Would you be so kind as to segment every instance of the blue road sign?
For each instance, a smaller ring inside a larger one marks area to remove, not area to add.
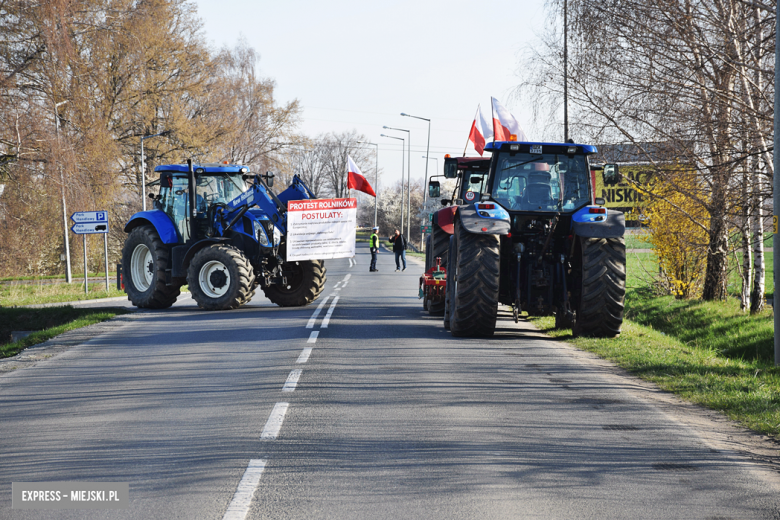
[[[71,214],[71,219],[76,223],[108,223],[108,215],[106,211],[86,211],[84,212],[75,212],[72,216]]]

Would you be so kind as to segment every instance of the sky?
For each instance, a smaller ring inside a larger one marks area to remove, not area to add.
[[[531,110],[513,94],[520,81],[520,56],[547,29],[544,0],[499,1],[480,7],[477,2],[458,0],[400,0],[389,2],[346,0],[311,1],[195,0],[208,39],[215,48],[235,45],[242,38],[260,54],[259,74],[276,81],[275,97],[279,104],[298,99],[303,108],[300,130],[311,138],[325,132],[357,131],[379,146],[380,186],[393,184],[400,179],[402,162],[410,163],[412,180],[424,178],[428,122],[401,116],[401,112],[430,119],[430,151],[429,176],[443,167],[444,153],[462,156],[478,103],[489,117],[491,96],[498,98],[519,120],[530,140],[534,140]],[[406,138],[406,132],[386,130],[382,126],[411,130],[411,158],[402,160],[402,141],[381,137],[380,133]],[[374,166],[357,164],[362,170]],[[477,153],[469,146],[469,156]]]

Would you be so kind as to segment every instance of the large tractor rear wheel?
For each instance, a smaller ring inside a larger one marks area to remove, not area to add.
[[[431,242],[432,246],[431,251],[431,267],[435,265],[435,259],[440,256],[441,260],[441,267],[446,269],[448,265],[450,235],[437,225],[433,223],[432,227]]]
[[[155,228],[150,225],[136,227],[130,232],[124,246],[122,256],[122,268],[125,291],[130,301],[136,306],[140,308],[161,309],[169,307],[176,301],[181,289],[178,285],[166,286],[166,270],[169,266],[170,258],[169,250],[161,240]]]
[[[282,307],[307,305],[317,299],[323,290],[326,280],[326,269],[322,260],[309,260],[307,261],[297,261],[285,263],[282,267],[286,277],[287,284],[273,284],[262,289],[266,297],[272,302]]]
[[[452,302],[454,301],[453,290],[455,285],[454,276],[455,269],[453,269],[451,274],[448,270],[447,277],[447,282],[445,290],[445,302],[443,319],[443,323],[445,330],[451,330],[450,321],[451,316]],[[457,241],[455,235],[449,237],[448,248],[448,257],[453,265],[457,265]]]
[[[241,251],[233,246],[219,244],[203,248],[195,254],[189,266],[187,280],[191,294],[200,307],[206,310],[224,310],[235,309],[243,305],[251,299],[254,276],[251,264]]]
[[[624,238],[579,238],[572,267],[572,303],[575,311],[572,329],[574,336],[585,336],[605,338],[615,337],[620,334],[623,319],[626,275],[626,258]]]
[[[455,270],[455,282],[451,299],[450,325],[453,336],[493,336],[495,329],[498,309],[500,264],[499,239],[497,235],[469,233],[458,220],[455,227],[457,247],[457,260],[449,263],[451,268],[448,272]]]

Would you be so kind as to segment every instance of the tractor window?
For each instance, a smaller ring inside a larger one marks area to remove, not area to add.
[[[240,174],[220,174],[218,175],[202,175],[198,177],[196,192],[198,196],[198,212],[205,212],[208,207],[216,203],[221,203],[226,204],[242,194],[246,189],[246,185]]]
[[[188,228],[186,224],[187,208],[187,197],[188,181],[186,177],[171,177],[171,187],[161,186],[160,193],[162,210],[167,214],[179,231],[179,235],[185,243],[189,237]]]
[[[590,193],[587,161],[584,155],[571,156],[554,154],[531,154],[517,153],[513,155],[502,153],[498,159],[493,191],[493,198],[509,210],[524,211],[573,211],[590,201]]]
[[[462,196],[466,201],[471,202],[478,200],[481,193],[486,192],[487,172],[475,172],[463,171],[463,181]]]

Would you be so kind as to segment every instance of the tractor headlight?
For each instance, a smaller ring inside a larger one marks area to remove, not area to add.
[[[258,241],[261,245],[265,247],[269,247],[269,241],[267,236],[264,230],[262,225],[257,221],[253,221],[253,230]]]

